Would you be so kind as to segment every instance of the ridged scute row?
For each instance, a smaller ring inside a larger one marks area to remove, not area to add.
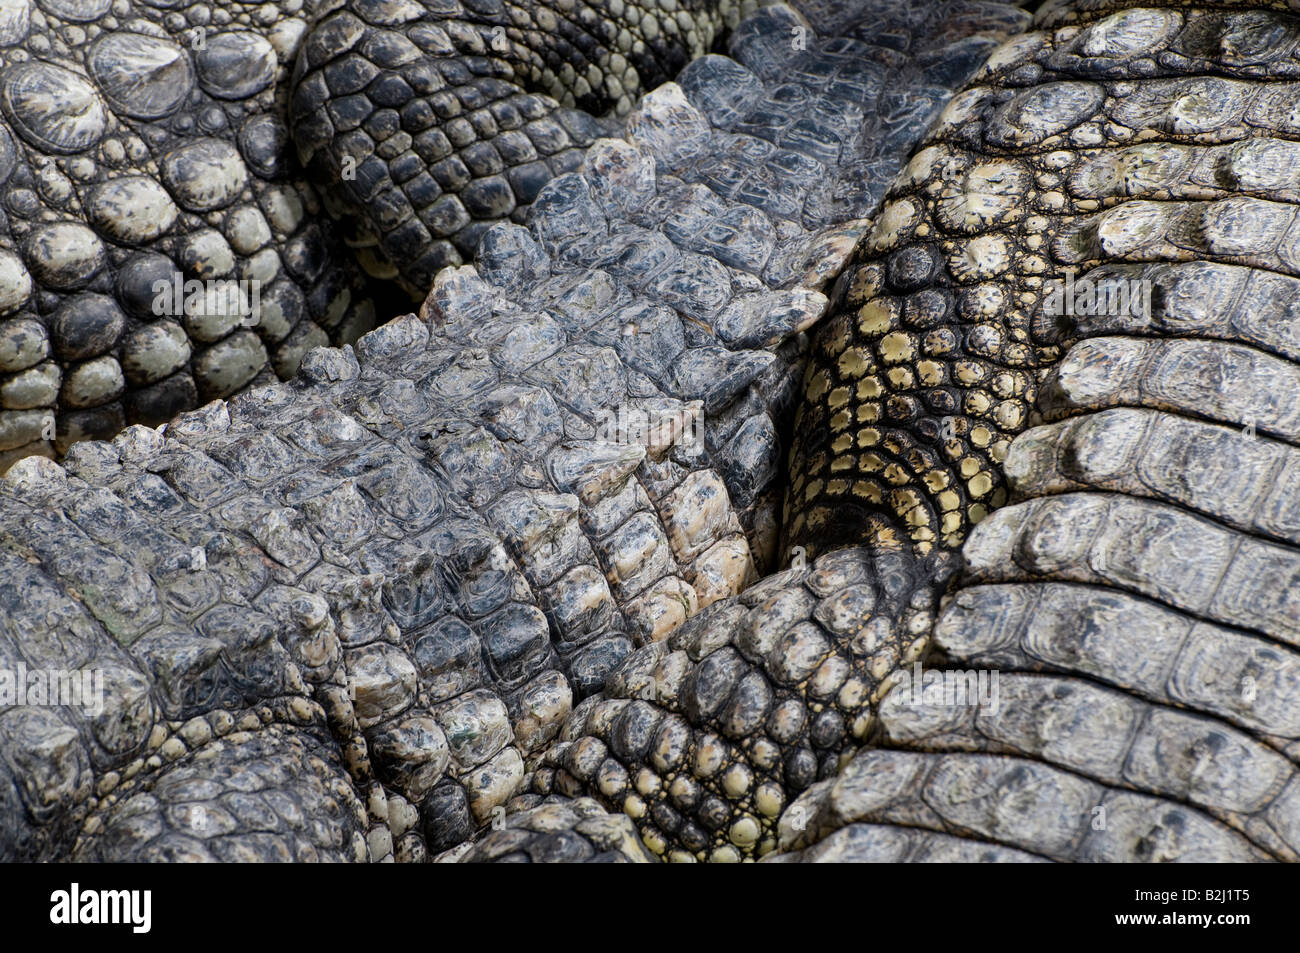
[[[1011,502],[975,525],[962,549],[964,569],[933,630],[933,654],[919,667],[894,673],[879,710],[880,746],[855,758],[837,779],[816,784],[783,814],[779,832],[782,860],[865,859],[897,855],[899,839],[964,838],[974,851],[1061,861],[1224,861],[1300,859],[1300,725],[1294,717],[1300,680],[1295,503],[1300,387],[1291,322],[1300,287],[1290,256],[1294,196],[1282,161],[1294,132],[1271,94],[1283,87],[1235,77],[1286,76],[1298,21],[1279,4],[1120,9],[1116,3],[1049,4],[1030,33],[996,53],[976,87],[952,100],[964,118],[937,136],[977,143],[1006,123],[991,152],[1037,185],[1022,221],[976,233],[1007,250],[1004,279],[1018,305],[990,324],[1023,328],[1065,356],[1039,362],[1035,426],[1009,441],[997,471]],[[999,106],[1001,82],[1025,87]],[[1069,285],[1050,285],[1068,267]]]
[[[310,731],[337,754],[274,783],[312,787],[293,803],[329,804],[346,847],[362,835],[368,857],[416,860],[456,846],[494,820],[582,700],[599,693],[622,661],[751,583],[775,546],[773,511],[781,450],[776,434],[793,388],[794,337],[826,307],[821,287],[852,247],[880,191],[839,189],[866,168],[897,167],[874,132],[888,127],[890,147],[917,135],[948,93],[1023,14],[998,4],[932,8],[924,22],[942,27],[906,52],[867,43],[891,5],[822,38],[791,7],[770,7],[736,31],[733,59],[706,56],[629,117],[627,139],[602,141],[537,196],[528,227],[502,223],[485,233],[479,263],[442,273],[422,310],[366,334],[353,346],[309,351],[295,382],[263,386],[174,418],[163,431],[131,426],[110,443],[82,441],[59,466],[39,458],[19,462],[0,484],[0,544],[29,567],[60,611],[80,619],[78,660],[113,651],[124,669],[108,707],[147,713],[153,727],[99,729],[55,708],[74,773],[27,789],[23,823],[3,850],[18,857],[67,857],[67,843],[109,857],[99,832],[138,829],[166,839],[196,837],[197,813],[167,812],[165,780],[230,731],[241,735],[213,760],[254,758]],[[33,660],[67,630],[32,618],[42,603],[11,593],[17,647]],[[868,57],[894,65],[917,99],[902,116]],[[823,144],[837,111],[863,117],[864,136],[842,128],[836,149]],[[3,749],[39,764],[41,729]],[[341,770],[365,813],[362,819],[332,790]],[[805,169],[798,186],[775,181],[776,167]],[[298,835],[277,827],[278,845],[295,854]],[[808,30],[805,49],[790,47],[792,25]],[[130,735],[102,753],[96,735]],[[130,856],[157,848],[146,838]]]
[[[994,53],[971,87],[953,99],[899,180],[841,282],[843,299],[817,337],[798,418],[785,525],[789,543],[813,547],[882,532],[879,522],[923,548],[959,546],[971,526],[1007,499],[1000,471],[1010,440],[1028,424],[1041,369],[1052,366],[1068,339],[1061,310],[1047,296],[1051,284],[1103,262],[1204,260],[1296,275],[1299,230],[1294,221],[1294,92],[1286,82],[1255,82],[1265,68],[1270,79],[1300,38],[1292,14],[1140,8],[1026,33]]]

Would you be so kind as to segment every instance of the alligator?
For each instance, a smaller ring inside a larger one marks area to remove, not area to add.
[[[1290,253],[1297,21],[1282,2],[1179,4],[1051,0],[1032,14],[1008,3],[799,3],[724,9],[592,10],[354,0],[320,12],[286,87],[268,60],[256,108],[284,105],[302,162],[283,174],[341,225],[311,222],[313,255],[337,238],[361,251],[331,312],[356,331],[374,319],[367,275],[430,291],[419,309],[338,346],[303,348],[278,384],[260,366],[237,395],[101,441],[79,422],[13,464],[0,482],[0,649],[7,669],[96,673],[105,688],[97,705],[0,704],[0,857],[102,860],[1291,860],[1300,841],[1293,772],[1294,555],[1288,511],[1294,344],[1269,321],[1296,290]],[[6,58],[1,102],[42,200],[79,160],[33,158],[55,139],[102,134],[108,111],[53,123],[19,94],[44,59]],[[37,306],[11,347],[59,339],[63,287],[38,268],[26,274]],[[206,63],[196,50],[194,97],[241,87],[246,38]],[[130,285],[129,254],[105,254],[82,296]],[[104,17],[54,1],[7,18],[6,37],[43,17]],[[543,170],[516,134],[527,120],[559,147]],[[557,29],[588,67],[583,85],[550,54]],[[73,26],[56,53],[127,42]],[[178,244],[230,220],[186,210]],[[213,13],[155,16],[173,34]],[[495,165],[479,146],[497,136],[510,144]],[[28,266],[58,242],[23,244]],[[638,40],[655,65],[626,67]],[[688,58],[674,81],[631,99]],[[686,38],[653,43],[668,21]],[[706,51],[724,26],[728,56]],[[180,118],[156,142],[194,130]]]

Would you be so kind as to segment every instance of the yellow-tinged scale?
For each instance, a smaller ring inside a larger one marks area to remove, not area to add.
[[[992,480],[988,473],[982,472],[972,477],[968,482],[968,489],[972,497],[979,497],[988,493],[992,488]]]
[[[857,301],[864,300],[877,294],[883,285],[883,271],[879,266],[871,265],[860,269],[853,278],[849,288],[848,297],[849,301]]]
[[[895,463],[891,463],[885,468],[884,473],[885,478],[894,485],[899,486],[907,483],[909,479],[908,473]]]
[[[914,377],[909,367],[895,367],[888,370],[887,377],[894,388],[903,389],[914,386]]]
[[[863,480],[859,480],[854,483],[853,491],[854,495],[867,500],[871,502],[878,503],[882,502],[883,496],[881,487],[873,481]]]
[[[743,817],[730,828],[729,839],[736,845],[742,847],[749,847],[756,843],[761,833],[761,829],[757,821],[751,817]]]
[[[942,328],[927,333],[924,340],[924,347],[926,352],[931,355],[940,356],[950,353],[956,346],[956,338],[950,329]]]
[[[829,355],[840,354],[848,347],[850,340],[850,330],[846,321],[836,320],[826,325],[827,333],[823,340],[823,346]]]
[[[637,775],[635,782],[636,789],[642,796],[649,797],[653,795],[658,789],[660,785],[660,779],[649,769],[643,768]]]
[[[812,402],[820,402],[822,398],[830,388],[831,383],[825,370],[820,370],[811,377],[805,389],[805,397]]]
[[[744,795],[749,789],[752,779],[752,775],[748,768],[740,764],[734,764],[724,772],[721,780],[723,789],[727,796],[734,798],[738,798]]]
[[[899,363],[910,359],[915,353],[915,344],[911,336],[904,332],[896,331],[885,335],[881,338],[879,347],[882,358],[888,363]]]
[[[1019,405],[1010,400],[999,405],[994,416],[999,426],[1006,430],[1012,430],[1018,427],[1023,419],[1023,411]]]
[[[889,330],[892,325],[894,318],[892,300],[877,297],[864,304],[859,311],[859,331],[864,335],[872,335],[881,334]]]
[[[619,777],[601,775],[598,779],[598,787],[603,795],[611,797],[617,794],[624,787]]]
[[[869,359],[861,348],[857,347],[847,348],[840,356],[837,365],[840,375],[845,378],[852,379],[858,379],[869,370],[871,366]]]
[[[841,688],[838,695],[838,704],[840,708],[850,712],[863,706],[869,694],[868,688],[858,677],[851,677]],[[760,788],[760,797],[763,792]]]

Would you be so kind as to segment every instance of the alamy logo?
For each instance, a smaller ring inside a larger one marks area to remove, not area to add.
[[[914,707],[969,707],[978,706],[982,711],[997,713],[999,705],[999,692],[998,671],[980,670],[923,670],[920,661],[914,663],[912,672],[902,671],[898,689],[903,692],[902,703]]]
[[[178,271],[170,280],[161,277],[152,284],[153,299],[150,306],[155,316],[194,316],[238,317],[245,327],[255,326],[261,319],[261,281],[256,279],[242,280],[231,279],[185,280]]]
[[[29,669],[25,663],[19,663],[15,669],[0,669],[0,708],[11,706],[64,706],[81,708],[86,715],[96,716],[102,713],[104,701],[104,678],[102,670]]]
[[[1054,279],[1048,282],[1048,291],[1043,303],[1043,310],[1049,315],[1084,316],[1099,315],[1150,318],[1152,281],[1146,279],[1104,278],[1095,281],[1089,278],[1075,279],[1076,269],[1066,269],[1064,279]]]
[[[73,882],[68,890],[54,891],[51,895],[50,921],[54,924],[131,924],[134,933],[148,933],[151,928],[151,890],[81,890],[78,882]]]

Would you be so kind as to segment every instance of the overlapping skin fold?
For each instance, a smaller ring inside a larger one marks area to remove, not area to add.
[[[581,742],[588,714],[616,699],[599,694],[626,659],[642,665],[688,617],[733,598],[774,564],[783,433],[797,383],[798,335],[824,312],[824,285],[851,249],[901,156],[952,90],[1025,15],[997,3],[896,10],[884,3],[835,20],[828,34],[785,5],[764,10],[734,32],[731,58],[704,56],[630,115],[625,139],[603,140],[535,198],[528,228],[502,223],[484,233],[477,263],[442,274],[421,311],[366,334],[353,347],[309,351],[294,382],[264,386],[175,418],[161,431],[132,426],[111,442],[81,441],[59,464],[33,457],[11,467],[0,489],[2,551],[23,580],[5,590],[6,657],[78,669],[115,664],[106,710],[91,720],[62,708],[0,711],[8,799],[6,856],[147,859],[176,856],[427,858],[463,844],[485,827],[538,835],[537,857],[563,855],[569,828],[597,855],[666,852],[669,846],[601,814],[613,804],[509,802],[521,791],[553,786],[552,800],[577,791],[552,766],[555,740]],[[708,828],[699,856],[751,854],[769,846],[784,783],[801,786],[834,770],[838,753],[869,726],[868,694],[928,623],[926,608],[912,609],[900,552],[855,556],[847,568],[804,567],[786,584],[806,594],[768,618],[788,621],[797,658],[725,655],[734,664],[720,671],[712,643],[674,649],[674,662],[720,675],[693,678],[680,725],[690,745],[711,730],[700,692],[721,698],[744,666],[761,665],[741,693],[769,677],[782,707],[781,737],[755,752],[721,751],[734,765],[692,818]],[[800,696],[810,678],[819,694],[810,708]],[[294,771],[272,771],[278,749]],[[741,789],[732,775],[762,773]]]
[[[296,0],[274,3],[20,2],[7,9],[0,30],[0,176],[6,190],[0,234],[0,470],[33,453],[54,457],[82,438],[110,438],[129,424],[159,425],[184,410],[292,375],[313,346],[348,343],[392,314],[405,295],[386,286],[397,276],[420,301],[440,266],[470,257],[483,230],[513,209],[521,213],[547,180],[580,164],[583,147],[619,126],[592,116],[627,112],[636,96],[669,78],[738,20],[741,8],[713,2],[624,10],[624,17],[543,5],[362,3],[342,12]],[[342,213],[340,185],[371,214],[370,229],[339,229],[328,212]],[[541,93],[566,90],[566,109]],[[302,81],[290,83],[299,60]]]
[[[305,168],[320,182],[352,229],[351,240],[371,274],[400,282],[417,302],[425,297],[438,270],[472,260],[482,234],[498,220],[521,220],[543,185],[558,174],[577,170],[587,145],[619,128],[596,117],[627,115],[640,96],[676,75],[686,63],[709,51],[726,27],[734,28],[756,3],[709,0],[639,4],[504,2],[497,0],[439,3],[360,0],[326,5],[301,47],[288,104],[294,144]]]
[[[208,405],[167,426],[75,446],[62,467],[37,458],[15,466],[0,486],[5,658],[107,672],[109,704],[98,714],[34,707],[0,710],[4,851],[17,857],[523,860],[1292,861],[1300,849],[1294,508],[1296,343],[1287,321],[1297,290],[1288,85],[1300,35],[1285,4],[1144,5],[1088,0],[1048,4],[1033,20],[1003,4],[762,10],[735,31],[730,58],[705,55],[629,115],[625,139],[603,139],[536,195],[528,221],[483,230],[477,262],[440,274],[423,308],[342,348],[310,351],[299,380]],[[795,407],[784,546],[779,545],[782,441]],[[906,165],[901,150],[969,74]],[[798,337],[828,311],[806,356]]]
[[[354,340],[376,324],[375,308],[353,256],[322,219],[321,198],[290,154],[283,99],[294,56],[312,13],[298,0],[275,3],[139,3],[126,0],[53,3],[22,0],[7,5],[0,28],[0,375],[0,470],[33,452],[54,457],[82,438],[109,438],[130,424],[157,425],[206,401],[293,375],[307,350]]]
[[[787,860],[872,859],[907,838],[959,837],[992,851],[1021,851],[1050,860],[1153,861],[1295,860],[1300,819],[1290,698],[1295,689],[1293,466],[1296,381],[1290,320],[1296,288],[1289,153],[1295,133],[1286,91],[1300,33],[1285,5],[1146,6],[1085,2],[1047,5],[1030,33],[1006,45],[950,110],[912,166],[999,164],[1002,172],[960,195],[940,177],[903,179],[895,202],[916,201],[917,216],[898,214],[901,251],[864,252],[863,272],[883,256],[884,281],[866,283],[860,311],[898,310],[888,268],[918,237],[944,247],[946,206],[966,209],[973,235],[936,283],[958,296],[984,276],[961,272],[995,262],[1007,310],[953,329],[969,351],[984,327],[1032,346],[1034,411],[999,429],[969,407],[952,444],[925,438],[882,405],[902,486],[925,477],[908,459],[960,473],[961,455],[979,456],[978,426],[1001,439],[984,498],[1007,506],[980,516],[962,547],[964,569],[941,607],[925,667],[934,675],[998,677],[993,705],[928,692],[904,671],[879,705],[880,744],[804,794],[783,816],[779,843]],[[927,548],[946,504],[920,490],[919,518],[890,499],[864,511]],[[1087,302],[1107,282],[1140,291],[1151,307]],[[1049,295],[1068,270],[1076,291],[1071,314],[1054,311]],[[795,500],[810,522],[840,516],[834,500]],[[847,334],[832,323],[820,351],[822,366]],[[877,350],[896,326],[852,338]],[[999,206],[1005,183],[1015,181],[1021,208]],[[885,392],[928,398],[887,378]],[[1008,362],[989,354],[985,374]],[[990,256],[969,255],[981,239]]]

